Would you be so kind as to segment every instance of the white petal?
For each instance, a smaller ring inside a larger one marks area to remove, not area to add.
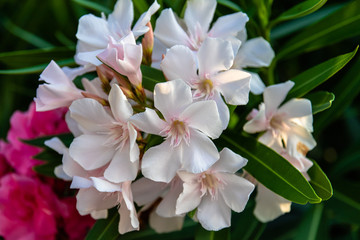
[[[206,34],[208,31],[211,22],[214,15],[216,6],[217,4],[215,0],[191,0],[187,2],[187,6],[185,11],[184,18],[186,24],[190,32],[195,37],[198,33],[199,35],[198,31],[201,31],[201,35]],[[201,29],[197,28],[201,27]]]
[[[71,105],[69,109],[71,117],[78,123],[81,130],[86,133],[94,133],[105,130],[107,124],[111,124],[114,120],[106,111],[102,105],[97,101],[93,99],[85,98],[74,101]]]
[[[148,108],[146,108],[145,112],[142,112],[134,115],[130,118],[130,122],[139,129],[144,132],[157,135],[161,135],[160,132],[167,126],[165,122],[159,118],[159,117],[156,112],[152,109]]]
[[[150,227],[154,229],[157,233],[165,233],[174,231],[181,230],[184,222],[184,216],[177,217],[165,218],[160,216],[154,211],[153,210],[150,214],[149,219],[149,223]]]
[[[263,185],[259,184],[257,188],[258,194],[257,192],[256,201],[256,205],[254,210],[254,214],[259,221],[263,222],[267,222],[271,221],[284,214],[285,213],[290,212],[290,210],[291,202],[276,194],[263,186]]]
[[[307,99],[291,99],[280,107],[278,110],[278,114],[285,114],[286,118],[290,119],[291,118],[297,118],[307,116],[312,116],[312,109],[311,102]]]
[[[192,130],[190,134],[191,134],[191,138],[189,146],[182,142],[181,144],[183,148],[182,150],[183,152],[182,154],[183,168],[187,171],[194,173],[198,173],[203,172],[210,168],[210,166],[214,164],[219,158],[219,154],[215,145],[206,135],[195,130]]]
[[[80,189],[89,188],[93,186],[93,182],[87,178],[80,177],[78,176],[74,176],[70,187],[72,189]]]
[[[251,67],[267,67],[271,64],[273,57],[274,59],[275,54],[270,44],[266,40],[261,37],[251,39],[242,44],[235,58],[235,65],[242,68]]]
[[[212,199],[210,195],[205,195],[202,199],[202,201],[199,206],[197,210],[197,217],[203,228],[209,231],[217,231],[223,228],[230,226],[231,222],[231,210],[226,204],[221,195],[218,195],[218,198],[215,200]]]
[[[145,34],[149,29],[146,25],[150,20],[151,17],[160,7],[156,0],[155,0],[148,10],[141,15],[133,28],[133,32],[135,37]]]
[[[70,131],[74,136],[75,137],[79,136],[84,133],[80,130],[78,123],[72,118],[71,119],[70,111],[68,111],[65,115],[65,120],[68,127]]]
[[[221,172],[234,173],[236,172],[247,164],[247,159],[244,158],[227,148],[224,148],[220,153],[220,158],[211,168],[211,169],[216,171],[217,172]]]
[[[166,54],[167,48],[164,44],[155,37],[154,39],[154,43],[152,55],[152,62],[151,67],[158,69],[160,69],[160,65],[163,58],[161,57]]]
[[[62,69],[57,65],[55,61],[52,60],[40,75],[39,81],[45,81],[46,83],[53,84],[58,84],[66,86],[74,87],[75,89],[75,86]]]
[[[161,13],[159,17],[156,22],[156,27],[154,31],[154,34],[156,38],[157,38],[164,44],[168,47],[171,47],[175,45],[188,45],[189,39],[186,33],[182,28],[177,21],[172,9],[166,9],[161,12]]]
[[[185,182],[183,185],[183,191],[179,196],[176,203],[176,214],[181,214],[189,212],[193,210],[197,207],[198,207],[201,201],[201,194],[202,194],[200,190],[201,187],[199,182]]]
[[[114,11],[109,15],[108,20],[109,26],[112,31],[112,32],[117,33],[121,36],[119,37],[124,37],[125,35],[131,31],[131,25],[134,17],[133,4],[131,0],[118,0],[115,5],[114,7]]]
[[[250,195],[254,189],[255,188],[254,184],[243,178],[235,175],[236,174],[223,173],[222,172],[221,177],[224,181],[226,185],[224,189],[219,189],[224,199],[224,200],[229,207],[236,212],[242,212],[244,209],[248,201]]]
[[[229,35],[235,35],[236,33],[245,29],[245,25],[246,23],[249,19],[246,14],[239,12],[237,13],[231,14],[220,17],[217,20],[213,25],[209,33],[209,36],[216,38],[222,37],[221,38],[225,37]]]
[[[103,19],[95,16],[91,14],[87,14],[87,15],[82,16],[79,20],[78,30],[76,34],[77,39],[89,45],[94,48],[101,49],[102,49],[106,48],[108,40],[108,35],[110,35],[106,20]]]
[[[97,56],[101,53],[106,49],[106,45],[102,48],[97,50],[82,52],[78,52],[74,57],[77,63],[78,62],[83,63],[87,65],[91,65],[98,66],[102,64],[102,62],[97,59]],[[95,66],[94,69],[95,71]]]
[[[142,172],[145,177],[155,181],[167,182],[167,183],[171,181],[176,174],[176,171],[180,168],[181,164],[182,153],[181,145],[173,149],[170,145],[170,140],[167,140],[161,144],[154,147],[149,148],[145,153],[143,157],[142,162],[141,168]]]
[[[129,140],[129,147],[130,161],[133,163],[139,160],[139,156],[140,152],[139,148],[136,142],[137,135],[138,133],[135,129],[133,125],[129,122],[128,122]]]
[[[162,193],[165,189],[167,185],[166,183],[160,182],[155,182],[149,179],[143,177],[133,182],[131,186],[133,194],[134,200],[137,204],[137,205],[141,206],[154,201],[159,197],[160,197]]]
[[[176,180],[172,182],[172,186],[171,187],[167,193],[163,198],[163,199],[160,203],[156,209],[156,213],[160,216],[165,217],[173,217],[177,215],[177,213],[175,213],[177,200],[179,196],[183,189],[181,180]]]
[[[133,110],[130,104],[120,88],[117,84],[113,84],[109,95],[109,100],[111,108],[112,114],[113,112],[114,117],[117,121],[122,122],[124,123],[128,121],[131,116],[132,116]]]
[[[45,141],[44,144],[48,147],[54,150],[58,153],[60,154],[64,154],[67,150],[67,148],[58,137],[54,137],[50,139]]]
[[[69,148],[70,156],[86,170],[92,170],[103,166],[111,160],[114,154],[115,150],[114,148],[103,145],[103,143],[107,140],[107,136],[101,135],[81,135],[73,140]]]
[[[91,217],[96,220],[101,219],[106,219],[108,216],[108,210],[98,210],[100,211],[95,211],[91,212]]]
[[[265,105],[266,113],[266,117],[267,117],[274,113],[279,106],[284,100],[286,98],[287,94],[294,85],[294,82],[290,81],[270,86],[265,89],[263,95]]]
[[[227,127],[229,123],[230,117],[230,113],[228,107],[224,101],[220,94],[220,92],[216,91],[214,93],[214,97],[213,99],[216,103],[218,110],[220,118],[222,124],[222,128],[224,131]]]
[[[102,88],[102,83],[101,81],[98,77],[90,81],[88,79],[84,78],[81,79],[81,82],[84,87],[84,89],[88,92],[96,95],[102,98],[107,99],[108,97],[108,95],[104,92]],[[95,72],[95,69],[94,70]]]
[[[267,120],[265,114],[265,106],[263,103],[259,106],[259,110],[256,116],[245,124],[243,128],[244,130],[245,131],[249,133],[254,133],[264,131],[267,129],[267,124],[268,126]]]
[[[230,70],[222,72],[214,76],[213,77],[219,85],[218,87],[220,91],[224,97],[226,102],[232,105],[244,105],[248,103],[250,88],[250,83],[251,75],[246,72],[234,69],[230,69]]]
[[[220,39],[211,38],[207,38],[202,44],[198,52],[199,70],[199,76],[205,80],[209,75],[225,70],[229,69],[233,64],[234,56],[233,50],[230,42]]]
[[[101,178],[91,177],[91,179],[93,182],[95,188],[100,192],[116,192],[121,191],[121,188],[119,184],[117,184],[113,183]]]
[[[110,181],[116,183],[118,183],[126,181],[131,181],[135,179],[136,178],[139,167],[139,161],[132,162],[130,161],[129,144],[126,144],[122,149],[118,149],[115,153],[107,169],[106,169],[104,173],[104,177]]]
[[[86,73],[91,72],[96,70],[96,68],[94,65],[90,64],[86,64],[78,67],[72,68],[66,67],[68,66],[62,67],[63,72],[67,75],[70,80],[74,80],[77,76],[80,76]]]
[[[139,222],[133,200],[131,189],[131,183],[129,180],[128,182],[124,182],[122,185],[123,191],[122,190],[123,201],[119,210],[120,215],[119,230],[121,234],[126,232],[135,230],[139,230]],[[127,208],[122,208],[125,204]]]
[[[183,120],[188,123],[189,127],[200,130],[202,132],[206,135],[212,138],[218,138],[222,131],[222,125],[216,103],[217,102],[210,100],[204,101],[195,102],[187,107],[180,115],[179,117]]]
[[[262,94],[265,89],[266,86],[265,85],[258,74],[253,72],[247,72],[251,75],[250,86],[250,90],[253,94],[257,95]]]
[[[94,211],[105,210],[109,209],[117,205],[117,195],[110,195],[107,193],[102,193],[98,191],[94,188],[89,188],[85,189],[80,189],[76,197],[77,200],[76,207],[80,214],[83,215],[89,214]]]
[[[293,125],[290,130],[287,134],[288,138],[286,142],[286,147],[291,155],[297,157],[297,156],[301,156],[297,149],[298,144],[301,143],[305,145],[309,150],[311,150],[316,146],[316,142],[310,132],[301,126]]]
[[[160,65],[161,69],[168,80],[181,79],[191,85],[191,81],[197,79],[197,66],[196,61],[192,52],[187,46],[177,45],[168,50],[165,56]]]
[[[157,109],[162,113],[167,122],[170,122],[174,118],[178,117],[181,112],[192,103],[192,96],[191,89],[183,80],[177,79],[179,80],[175,80],[156,84],[154,91],[154,104]]]
[[[55,166],[54,173],[56,176],[57,177],[65,181],[71,181],[72,179],[72,177],[68,175],[64,172],[63,165],[58,165],[56,168]]]

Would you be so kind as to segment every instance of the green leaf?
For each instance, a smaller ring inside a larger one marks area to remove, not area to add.
[[[108,218],[104,219],[97,220],[95,224],[89,232],[86,237],[86,240],[113,240],[118,238],[119,236],[118,230],[119,220],[119,215],[116,207],[111,209],[108,212]]]
[[[49,63],[51,59],[56,60],[73,57],[74,53],[74,49],[67,47],[53,47],[49,48],[44,48],[40,49],[26,50],[7,52],[0,53],[0,61],[10,67],[14,68],[19,67],[23,67],[26,65],[33,66],[37,64],[42,64]]]
[[[335,95],[332,93],[325,91],[319,91],[311,93],[310,93],[303,97],[310,100],[312,105],[312,113],[315,114],[323,111],[331,107],[332,103],[335,99]]]
[[[35,65],[35,66],[17,69],[1,70],[0,69],[0,74],[2,74],[17,75],[22,74],[39,73],[43,71],[47,66],[50,63],[46,63],[46,64]],[[60,66],[65,66],[74,65],[75,63],[74,59],[72,58],[70,59],[66,59],[57,61],[57,64]]]
[[[275,27],[271,29],[271,41],[287,36],[315,23],[328,16],[334,12],[338,10],[346,4],[344,3],[338,3],[330,5],[326,5],[317,11],[316,10],[316,14],[311,14],[301,18],[286,22],[282,23]]]
[[[348,196],[344,194],[335,188],[334,193],[334,197],[328,201],[327,205],[326,205],[330,212],[333,217],[334,218],[338,221],[348,222],[354,224],[360,224],[360,202],[356,201]],[[353,189],[354,192],[357,189]]]
[[[229,228],[227,228],[217,231],[209,231],[205,230],[200,224],[195,234],[195,240],[230,240],[230,233]]]
[[[45,48],[54,47],[52,44],[43,39],[38,36],[19,27],[13,23],[13,22],[6,18],[3,18],[2,21],[3,26],[10,32],[16,36],[33,45],[39,48]]]
[[[159,70],[145,65],[141,65],[141,69],[143,78],[142,85],[143,85],[145,89],[152,91],[153,91],[156,84],[161,82],[165,82],[166,80],[162,72],[162,71]]]
[[[338,83],[333,87],[336,98],[331,108],[326,111],[319,114],[314,122],[314,129],[319,132],[320,132],[333,121],[339,117],[343,116],[344,110],[353,102],[356,97],[360,92],[360,76],[359,72],[360,66],[360,57],[358,56],[356,60],[352,65],[350,69]]]
[[[108,8],[103,6],[103,5],[93,2],[85,0],[71,0],[81,6],[86,8],[92,10],[100,12],[105,12],[103,13],[110,14],[112,11]]]
[[[282,13],[279,17],[274,20],[271,24],[274,25],[280,22],[298,18],[305,16],[317,10],[325,4],[327,0],[308,0],[300,3],[288,10]]]
[[[36,166],[34,167],[34,171],[40,174],[47,176],[56,178],[54,171],[55,167],[62,164],[62,156],[56,152],[49,148],[45,148],[42,152],[34,156],[33,158],[36,159],[44,161],[44,163]]]
[[[328,178],[317,163],[318,162],[313,161],[313,165],[307,172],[310,177],[310,183],[317,194],[318,196],[322,198],[322,200],[327,200],[331,198],[333,194],[333,191],[332,186]]]
[[[308,27],[292,38],[281,48],[276,57],[278,59],[293,57],[299,54],[315,50],[338,42],[345,39],[360,35],[360,16],[359,12],[360,6],[360,1],[351,1],[351,2],[339,10],[318,22]]]
[[[140,12],[138,13],[143,13],[147,11],[149,7],[149,6],[145,0],[137,0],[133,1],[133,2],[135,9],[136,9]]]
[[[237,12],[241,12],[242,11],[241,7],[234,3],[234,2],[227,0],[217,0],[217,3],[220,5],[222,5]]]
[[[307,213],[301,223],[297,231],[296,235],[295,240],[304,240],[302,239],[311,240],[315,240],[319,238],[317,238],[318,232],[323,214],[324,205],[322,204],[317,204],[319,205],[312,206],[310,210]]]
[[[319,85],[324,82],[336,73],[346,65],[355,55],[358,49],[358,46],[354,51],[331,59],[316,66],[309,69],[293,78],[292,81],[296,84],[290,91],[287,97],[289,99],[303,96],[310,91]]]
[[[54,137],[58,137],[64,144],[65,146],[69,147],[74,138],[72,134],[62,134],[58,135],[54,135],[42,137],[37,138],[28,140],[22,140],[23,142],[33,146],[41,147],[45,147],[47,146],[43,143],[46,141]]]
[[[301,204],[312,203],[317,203],[321,202],[321,198],[317,196],[314,190],[302,174],[291,164],[289,162],[274,151],[266,146],[260,143],[255,138],[237,134],[222,134],[220,138],[221,141],[217,140],[217,146],[228,147],[248,160],[247,165],[243,168],[247,171],[261,183],[274,192],[293,202]]]

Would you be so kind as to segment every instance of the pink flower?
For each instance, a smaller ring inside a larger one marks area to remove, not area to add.
[[[0,235],[8,240],[17,239],[15,240],[24,239],[29,240],[34,239],[38,240],[49,239],[54,239],[57,232],[56,224],[56,220],[65,209],[65,205],[59,201],[49,186],[45,185],[38,180],[15,174],[8,174],[1,179],[0,184]]]
[[[6,159],[6,157],[4,153],[4,149],[6,148],[6,143],[4,141],[0,140],[0,178],[6,174],[11,171],[11,168]]]
[[[4,143],[1,147],[1,151],[11,166],[19,173],[30,176],[34,175],[32,167],[41,163],[41,161],[31,158],[42,150],[37,147],[31,146],[22,142],[21,139],[32,139],[44,136],[64,133],[69,132],[64,117],[66,110],[65,108],[43,112],[36,112],[34,102],[32,102],[27,112],[16,111],[12,116],[10,120],[10,129],[7,136],[8,144]]]

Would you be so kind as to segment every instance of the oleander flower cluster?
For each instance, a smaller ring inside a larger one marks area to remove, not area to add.
[[[53,60],[40,75],[40,80],[45,82],[39,86],[35,100],[37,111],[45,111],[61,108],[68,108],[66,122],[74,137],[69,147],[56,138],[47,141],[46,145],[63,155],[62,164],[54,169],[57,176],[71,182],[71,188],[78,189],[76,207],[81,215],[89,214],[95,219],[107,218],[109,208],[117,207],[120,217],[118,228],[120,234],[140,229],[140,220],[145,212],[150,212],[148,224],[158,232],[167,232],[181,229],[185,218],[188,213],[207,230],[219,230],[230,226],[232,210],[239,213],[243,211],[256,184],[257,188],[255,215],[261,221],[269,221],[290,210],[291,202],[272,192],[242,169],[248,161],[228,148],[218,149],[213,140],[218,139],[229,124],[230,116],[229,106],[248,105],[249,94],[263,94],[264,103],[250,113],[243,129],[249,133],[261,133],[259,141],[279,153],[305,175],[313,163],[306,158],[307,151],[315,147],[316,143],[312,137],[312,114],[310,101],[305,99],[293,99],[281,105],[294,83],[290,81],[266,87],[257,74],[246,70],[269,66],[274,56],[270,44],[260,37],[247,40],[245,26],[249,19],[245,13],[239,12],[219,17],[216,21],[212,22],[216,7],[216,0],[189,0],[182,19],[170,9],[161,10],[153,31],[150,20],[161,6],[155,1],[150,7],[133,25],[134,13],[132,0],[118,0],[111,15],[99,17],[89,14],[80,18],[76,36],[78,40],[75,58],[78,68],[59,67]],[[151,66],[164,78],[144,81],[143,72]],[[92,80],[83,77],[84,73],[91,73],[95,76]],[[81,89],[73,82],[81,79]]]

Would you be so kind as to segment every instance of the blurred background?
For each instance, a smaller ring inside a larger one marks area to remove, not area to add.
[[[314,116],[314,136],[318,144],[316,148],[308,154],[310,158],[316,160],[329,177],[334,189],[334,196],[323,204],[302,206],[293,204],[293,211],[266,225],[255,221],[243,221],[244,217],[240,214],[234,215],[233,235],[245,236],[249,239],[259,238],[266,239],[360,239],[360,107],[359,103],[360,81],[360,58],[358,53],[346,66],[317,89],[335,93],[335,98],[332,107]],[[18,1],[0,0],[0,137],[5,140],[9,125],[9,120],[14,111],[27,109],[35,95],[40,73],[52,59],[60,65],[76,66],[73,59],[75,51],[78,19],[83,15],[89,13],[100,15],[99,9],[106,13],[111,12],[116,1],[112,0],[93,1],[77,0],[34,0]],[[268,24],[270,20],[274,19],[286,10],[300,2],[293,0],[274,0],[271,8],[266,9],[258,6],[268,6],[271,1],[263,0],[235,0],[233,1],[219,1],[215,18],[221,15],[232,13],[238,6],[249,15],[251,21],[247,24],[249,38],[261,36],[269,39],[276,53],[281,53],[283,47],[297,39],[304,39],[320,32],[320,36],[308,42],[304,42],[290,50],[270,68],[261,70],[260,75],[268,82],[283,82],[328,59],[353,51],[360,42],[360,1],[330,0],[316,12],[295,20],[281,22],[273,27]],[[184,0],[172,1],[158,1],[164,8],[172,7],[180,16],[183,12]],[[152,1],[134,0],[135,19],[143,12]],[[252,215],[250,211],[242,215]],[[159,10],[153,19],[159,16]],[[248,224],[245,228],[241,224]],[[250,227],[255,230],[249,232]]]

